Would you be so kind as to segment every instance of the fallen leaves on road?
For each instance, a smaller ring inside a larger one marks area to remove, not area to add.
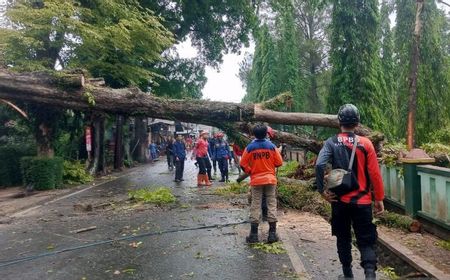
[[[275,242],[275,243],[268,244],[270,243],[258,243],[250,245],[252,248],[260,250],[266,253],[275,254],[283,254],[287,253],[286,248],[285,250],[281,242]]]
[[[144,243],[140,241],[138,242],[133,242],[128,245],[133,248],[137,248]]]

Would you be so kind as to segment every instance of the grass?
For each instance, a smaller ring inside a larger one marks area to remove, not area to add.
[[[299,164],[297,161],[290,161],[285,163],[280,167],[278,169],[278,176],[285,177],[290,177],[295,174]]]
[[[281,242],[277,242],[269,244],[267,243],[257,243],[250,245],[252,248],[260,250],[266,253],[275,254],[283,254],[287,253],[286,249],[283,247]]]
[[[379,272],[380,272],[387,276],[389,279],[394,280],[400,279],[400,276],[397,275],[394,268],[390,267],[381,267],[383,268],[379,268]]]
[[[278,186],[278,198],[281,204],[285,207],[296,209],[320,215],[327,217],[331,217],[331,207],[329,203],[322,199],[319,193],[313,189],[311,181],[285,182],[280,179]]]
[[[234,182],[230,182],[232,183],[228,183],[225,187],[222,187],[215,189],[214,193],[218,195],[225,196],[231,196],[236,195],[243,194],[247,193],[249,189],[249,185],[245,183],[241,183],[241,184]]]
[[[155,190],[150,190],[149,188],[145,188],[131,191],[130,190],[128,194],[129,198],[138,202],[149,203],[160,205],[169,204],[175,202],[176,200],[175,196],[174,196],[169,188],[165,187],[160,187]]]
[[[375,221],[375,223],[384,225],[388,227],[401,229],[406,231],[410,231],[411,225],[413,224],[414,220],[411,218],[407,216],[398,214],[393,212],[385,211],[382,215],[378,216],[374,221]]]
[[[449,251],[450,251],[450,240],[442,240],[438,242],[437,241],[437,246],[438,246]]]

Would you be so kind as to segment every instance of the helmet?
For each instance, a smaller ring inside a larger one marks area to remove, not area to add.
[[[216,135],[217,138],[223,138],[224,137],[224,133],[222,132],[218,132]]]
[[[271,140],[272,139],[273,139],[275,135],[274,130],[269,126],[267,126],[267,134]]]
[[[343,104],[339,109],[338,116],[339,124],[342,125],[355,125],[359,123],[360,121],[360,115],[358,110],[356,106],[352,104]]]

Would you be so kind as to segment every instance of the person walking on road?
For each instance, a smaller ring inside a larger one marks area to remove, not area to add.
[[[175,182],[179,182],[184,181],[183,177],[184,169],[184,165],[186,158],[186,148],[185,144],[183,140],[183,135],[179,134],[174,144],[173,145],[173,150],[175,161]]]
[[[173,170],[174,166],[174,155],[173,146],[174,142],[171,136],[170,135],[166,144],[166,152],[167,162],[169,170]]]
[[[154,142],[155,141],[152,141],[149,146],[150,147],[148,147],[152,162],[153,162],[157,159],[157,155],[158,151],[157,146]]]
[[[339,279],[353,279],[351,250],[352,246],[352,238],[351,229],[352,225],[356,238],[356,243],[361,255],[361,260],[360,264],[364,270],[366,279],[376,279],[377,259],[375,248],[377,237],[376,227],[372,222],[372,192],[374,197],[375,216],[381,214],[384,210],[384,194],[383,183],[378,164],[376,153],[372,143],[368,138],[355,135],[355,129],[360,122],[360,116],[357,108],[351,104],[345,104],[339,108],[338,116],[341,132],[327,140],[320,152],[316,164],[316,179],[317,189],[324,199],[331,203],[332,209],[331,227],[332,233],[337,239],[337,249],[343,272]],[[328,187],[338,186],[334,188],[328,188],[324,183],[324,175],[327,163],[331,163],[333,169],[342,169],[351,171],[350,175],[355,175],[354,180],[349,184],[338,181],[334,182],[328,177]]]
[[[194,148],[192,159],[195,157],[199,166],[199,172],[197,178],[197,183],[198,187],[205,186],[211,186],[212,184],[209,179],[207,173],[208,169],[211,170],[211,164],[209,160],[208,153],[208,139],[209,131],[204,131],[200,133],[200,136]]]
[[[228,142],[223,139],[224,135],[222,132],[218,132],[220,133],[217,133],[217,138],[215,142],[213,154],[214,154],[214,157],[217,161],[221,175],[221,180],[218,181],[220,182],[228,182],[228,160],[230,159],[230,155],[229,146]]]
[[[213,137],[208,140],[209,144],[209,150],[212,163],[212,165],[214,172],[214,176],[216,175],[217,171],[217,162],[214,156],[214,149],[217,137],[217,133],[215,133]]]
[[[263,194],[266,195],[268,206],[268,218],[269,226],[268,243],[278,242],[279,238],[276,231],[277,216],[276,218],[277,204],[276,191],[277,181],[275,169],[283,164],[281,154],[273,143],[266,139],[267,133],[267,126],[258,123],[253,129],[253,133],[256,139],[249,144],[245,149],[240,162],[241,167],[244,172],[250,175],[251,194],[252,198],[250,210],[250,216],[251,228],[249,236],[246,239],[247,243],[255,243],[259,242],[258,233],[258,229],[261,213],[261,202]]]

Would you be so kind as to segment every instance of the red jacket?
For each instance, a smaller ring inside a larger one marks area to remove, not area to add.
[[[359,184],[359,189],[339,197],[341,202],[363,205],[371,204],[372,200],[371,194],[372,192],[376,201],[382,201],[384,198],[384,189],[381,175],[375,150],[370,140],[366,137],[358,136],[358,144],[352,169],[356,176]],[[324,174],[327,162],[331,162],[333,169],[339,168],[348,169],[349,160],[355,137],[354,133],[341,133],[328,139],[320,152],[316,164],[316,180],[319,193],[324,191]]]

